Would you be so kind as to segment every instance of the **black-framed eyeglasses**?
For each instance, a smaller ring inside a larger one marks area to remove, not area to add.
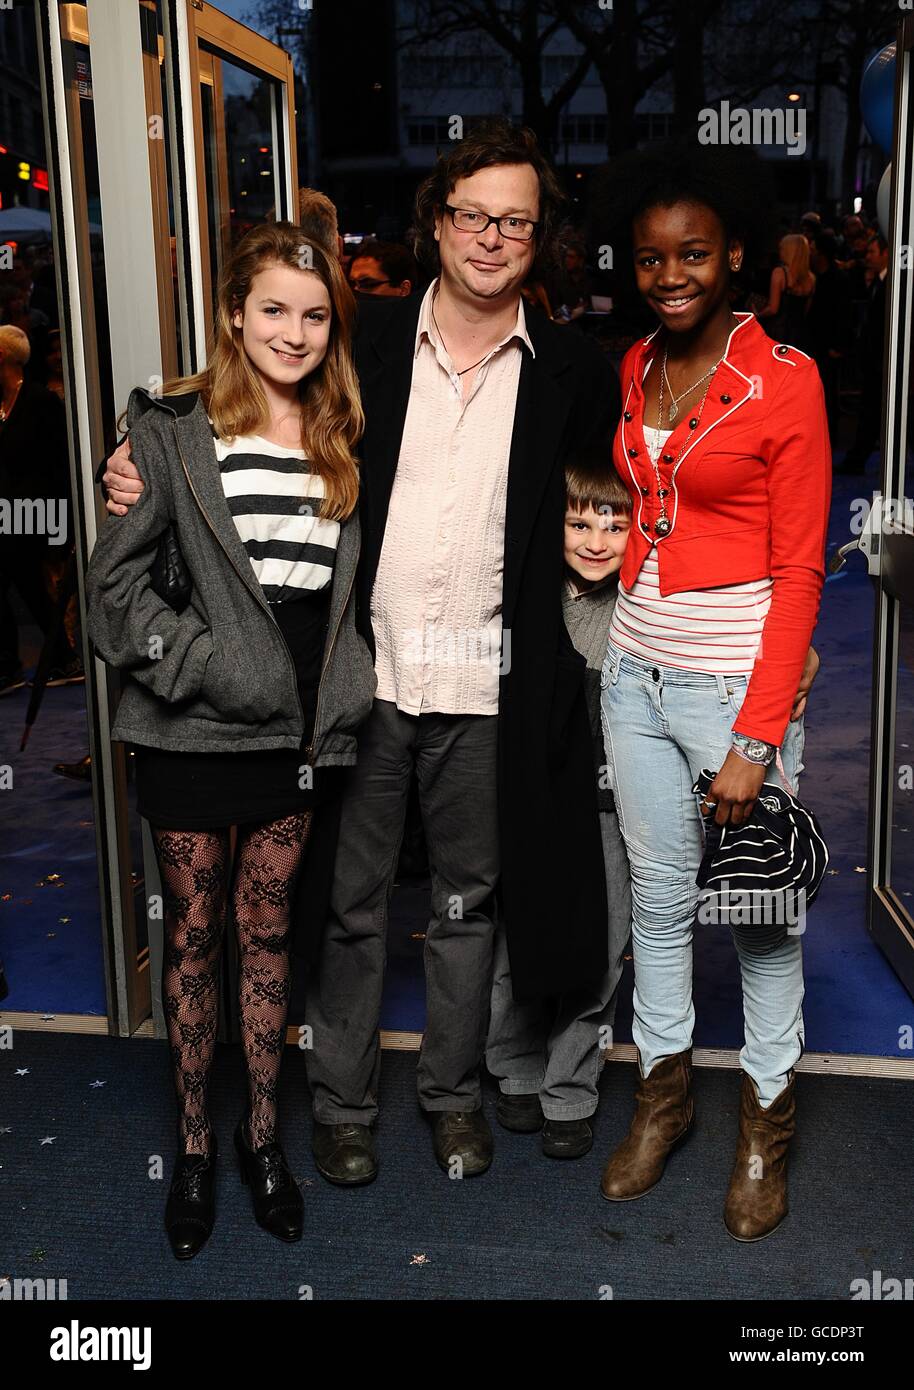
[[[350,285],[354,290],[370,291],[381,286],[390,284],[390,279],[380,279],[367,276],[363,276],[350,279]]]
[[[534,221],[509,215],[498,217],[491,216],[477,210],[461,209],[445,204],[445,209],[450,215],[452,224],[459,230],[481,234],[494,222],[502,238],[524,241],[531,240],[540,224]]]

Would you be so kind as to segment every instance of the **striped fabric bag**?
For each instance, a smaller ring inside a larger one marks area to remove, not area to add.
[[[830,856],[816,816],[785,789],[765,783],[747,821],[739,827],[716,825],[714,807],[702,816],[705,849],[696,878],[697,885],[702,891],[699,915],[706,922],[745,926],[795,925],[813,903],[821,885]],[[717,773],[703,768],[691,791],[704,799]]]

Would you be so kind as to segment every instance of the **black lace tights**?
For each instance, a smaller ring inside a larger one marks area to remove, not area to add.
[[[163,996],[179,1111],[179,1133],[186,1152],[207,1153],[212,1140],[205,1095],[217,1030],[219,965],[228,896],[229,831],[176,831],[152,828],[163,889],[165,925]],[[277,1084],[284,1043],[290,985],[289,948],[291,896],[309,834],[311,813],[303,811],[263,825],[239,827],[231,889],[231,907],[238,934],[240,1019],[250,1095],[248,1137],[254,1149],[277,1140]]]

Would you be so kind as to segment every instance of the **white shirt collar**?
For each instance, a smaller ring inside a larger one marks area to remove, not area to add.
[[[428,287],[423,297],[417,327],[414,349],[414,358],[418,354],[424,336],[436,350],[447,352],[435,327],[432,315],[432,304],[439,282],[437,277]],[[519,294],[517,317],[513,327],[498,344],[491,349],[484,361],[514,338],[518,338],[530,351],[531,355],[535,357],[535,349],[527,331],[523,297]]]

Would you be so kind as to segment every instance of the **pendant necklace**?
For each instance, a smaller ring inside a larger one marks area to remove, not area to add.
[[[665,380],[670,392],[671,401],[668,411],[668,420],[671,425],[679,415],[679,403],[697,387],[716,372],[719,362],[678,396],[674,396],[667,372],[667,362],[668,352],[665,350],[662,367],[661,391]]]
[[[664,488],[659,469],[659,461],[662,444],[654,457],[654,450],[648,449],[648,454],[657,482],[657,494],[660,500],[660,513],[653,527],[655,534],[660,537],[666,536],[672,528],[672,523],[666,511],[666,499],[671,489]],[[696,413],[689,421],[689,431],[675,459],[669,459],[673,464],[671,480],[680,459],[699,425],[711,383],[709,379]],[[659,384],[659,396],[658,427],[662,427],[663,411],[663,393],[665,374],[666,357],[664,357],[664,367]],[[716,366],[700,380],[711,377],[716,370]],[[670,420],[675,418],[672,407],[667,415]]]

